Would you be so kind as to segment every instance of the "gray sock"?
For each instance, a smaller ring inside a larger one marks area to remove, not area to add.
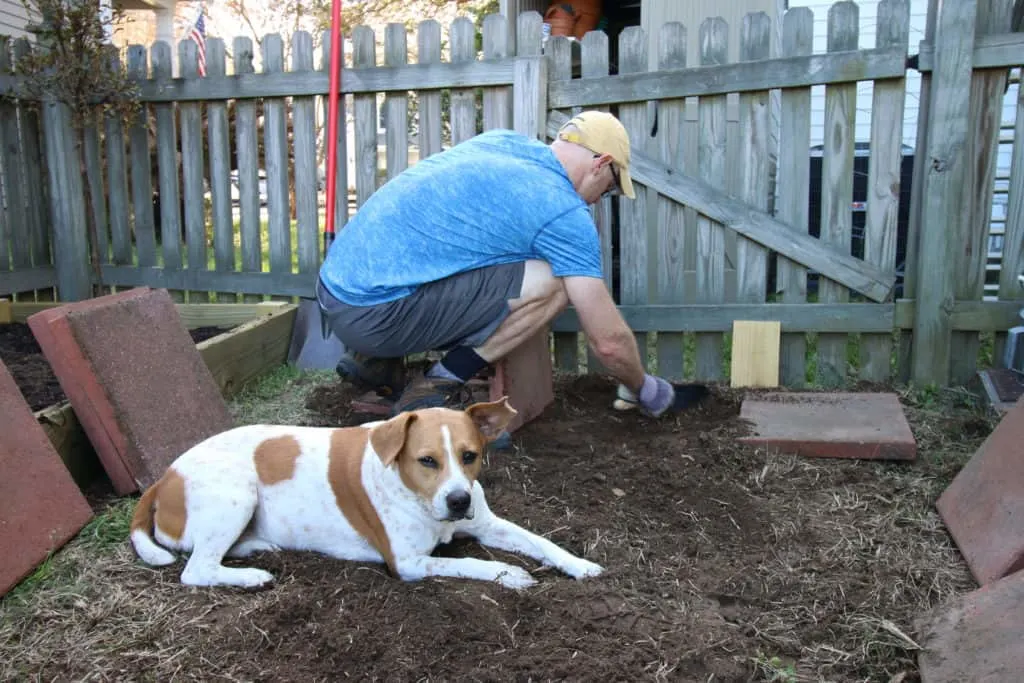
[[[437,361],[426,373],[427,377],[447,379],[456,382],[462,383],[463,380],[446,368],[441,361]]]

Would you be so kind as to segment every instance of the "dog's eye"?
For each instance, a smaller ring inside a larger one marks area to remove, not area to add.
[[[462,457],[463,463],[467,465],[471,464],[476,461],[478,455],[471,451],[464,452]]]
[[[429,456],[421,456],[418,460],[423,466],[430,468],[437,468],[437,462],[433,457]]]

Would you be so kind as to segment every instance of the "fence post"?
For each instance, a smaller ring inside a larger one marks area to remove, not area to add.
[[[513,85],[513,98],[514,102],[513,125],[517,132],[532,137],[537,137],[543,142],[546,138],[547,102],[548,77],[547,72],[547,60],[542,56],[539,57],[519,57],[515,63]]]
[[[912,380],[918,384],[947,384],[950,376],[951,339],[951,315],[954,305],[955,248],[956,222],[961,219],[966,166],[971,160],[966,158],[977,0],[939,3],[936,19],[927,140],[926,157],[923,176],[916,180],[924,183],[918,249],[913,341]]]
[[[66,104],[54,101],[45,101],[42,108],[43,131],[49,187],[50,206],[53,223],[53,249],[57,283],[57,300],[66,302],[88,299],[92,294],[92,280],[89,258],[89,245],[83,193],[83,182],[71,113]]]

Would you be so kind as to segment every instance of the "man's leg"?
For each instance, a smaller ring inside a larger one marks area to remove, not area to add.
[[[499,360],[543,329],[567,306],[568,300],[561,279],[554,277],[548,263],[531,259],[525,263],[519,296],[508,300],[509,312],[493,331],[483,338],[471,336],[449,350],[424,376],[407,387],[395,407],[396,412],[435,405],[458,404],[462,386],[489,365]]]

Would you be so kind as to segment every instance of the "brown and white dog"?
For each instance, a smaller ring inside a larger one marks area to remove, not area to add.
[[[485,545],[526,555],[578,579],[602,573],[602,567],[565,551],[554,543],[492,513],[478,479],[484,447],[501,433],[516,412],[505,399],[471,405],[466,411],[434,408],[404,413],[389,419],[347,428],[258,425],[235,427],[205,440],[183,453],[139,500],[131,525],[131,543],[145,563],[161,567],[176,561],[168,549],[191,553],[180,577],[184,585],[261,587],[275,578],[263,569],[223,566],[223,557],[241,558],[260,551],[299,550],[319,552],[338,559],[386,563],[392,574],[406,581],[439,576],[495,581],[518,590],[536,583],[529,571],[506,563],[469,558],[432,557],[431,551],[457,534],[473,536]]]

